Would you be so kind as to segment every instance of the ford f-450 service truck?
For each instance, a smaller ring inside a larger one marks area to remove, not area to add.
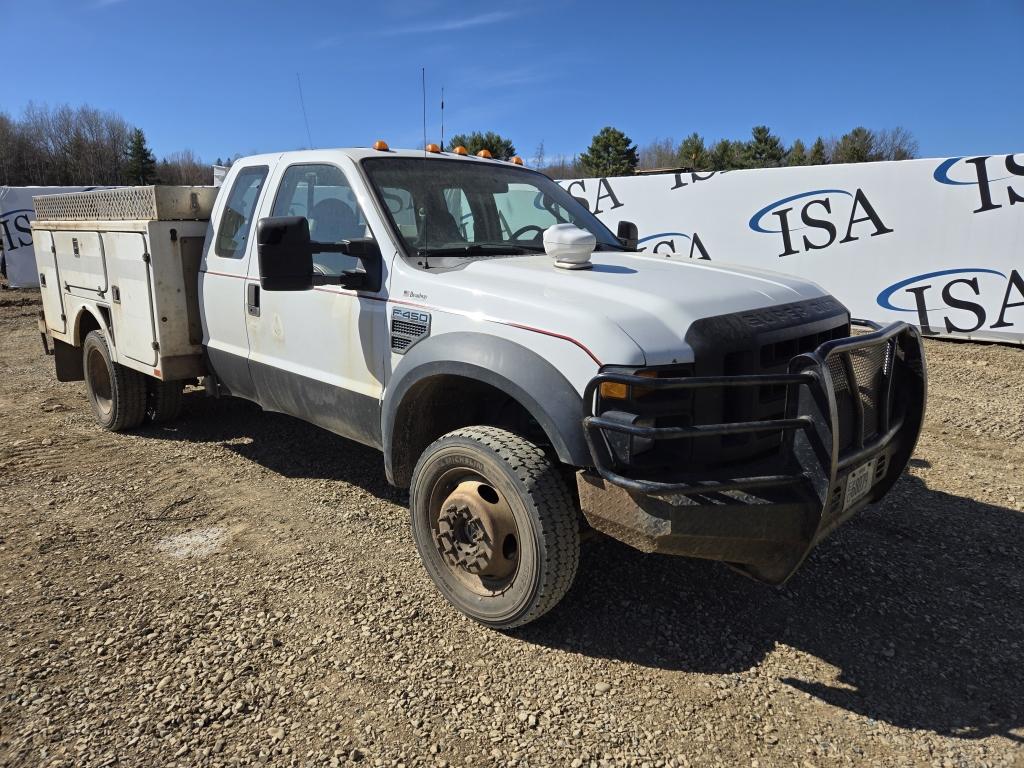
[[[593,528],[642,550],[719,560],[761,581],[782,584],[828,532],[889,490],[907,465],[921,427],[927,388],[920,334],[902,322],[852,337],[848,310],[814,284],[790,276],[636,250],[636,227],[624,221],[615,235],[550,178],[516,164],[441,150],[393,151],[380,142],[372,149],[319,150],[247,157],[234,163],[219,193],[207,188],[142,187],[36,198],[35,243],[44,308],[41,330],[61,381],[84,380],[97,423],[115,432],[175,417],[185,382],[203,383],[209,395],[245,398],[381,450],[388,481],[409,490],[412,534],[427,571],[445,598],[471,618],[500,629],[524,625],[548,611],[565,595],[577,573],[581,528]]]

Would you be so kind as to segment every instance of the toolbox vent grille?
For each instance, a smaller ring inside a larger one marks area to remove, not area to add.
[[[105,189],[82,192],[37,196],[33,198],[37,221],[86,221],[209,220],[218,189],[211,187],[164,186],[143,186]]]

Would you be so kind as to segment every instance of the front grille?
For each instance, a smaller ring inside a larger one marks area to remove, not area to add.
[[[827,341],[848,336],[848,326],[844,319],[838,319],[836,326],[824,330],[800,333],[800,328],[792,329],[790,337],[758,344],[756,339],[748,349],[724,353],[720,373],[731,376],[738,375],[786,373],[792,357],[811,352]],[[735,422],[784,418],[788,395],[786,386],[761,386],[754,388],[737,388],[724,391],[721,396],[721,411],[715,410],[710,398],[706,398],[701,408],[707,408],[707,415],[703,411],[698,414],[699,423],[711,423],[716,421]],[[782,439],[781,433],[729,435],[719,439],[725,458],[736,460],[752,458],[775,450]]]

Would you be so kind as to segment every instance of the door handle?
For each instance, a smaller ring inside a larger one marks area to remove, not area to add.
[[[249,315],[260,317],[260,287],[258,283],[250,282],[247,286],[247,309]]]

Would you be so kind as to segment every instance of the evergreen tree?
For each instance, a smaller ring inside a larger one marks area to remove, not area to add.
[[[715,144],[707,154],[707,163],[710,170],[719,171],[733,170],[744,167],[741,156],[744,145],[740,142],[734,142],[727,139],[722,139]]]
[[[145,135],[141,129],[136,128],[131,132],[125,169],[129,184],[148,185],[156,182],[156,160],[152,152],[147,145]]]
[[[752,137],[745,147],[744,158],[744,166],[750,168],[761,168],[778,167],[783,164],[785,150],[779,137],[772,135],[768,126],[761,125],[752,128]]]
[[[812,145],[808,158],[808,165],[822,165],[828,162],[826,155],[824,140],[819,136]]]
[[[786,166],[802,166],[808,164],[808,159],[804,143],[799,139],[795,139],[786,156]]]
[[[703,139],[698,133],[695,132],[682,141],[679,148],[679,162],[681,166],[695,170],[707,170],[709,166],[709,162],[708,152]]]
[[[848,133],[842,136],[836,146],[832,159],[833,163],[852,163],[867,162],[881,159],[877,154],[875,148],[875,137],[872,132],[862,126],[858,126]]]
[[[491,131],[483,132],[475,131],[467,134],[455,134],[448,142],[448,148],[462,146],[466,148],[470,155],[474,155],[482,149],[487,149],[495,159],[508,160],[516,154],[515,147],[509,139]]]
[[[585,175],[601,177],[630,175],[634,173],[639,161],[637,148],[623,132],[608,125],[594,136],[588,150],[578,158]]]

